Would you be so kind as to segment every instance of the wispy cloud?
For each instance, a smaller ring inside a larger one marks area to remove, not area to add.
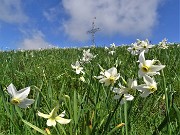
[[[20,44],[19,48],[22,49],[31,50],[35,49],[48,48],[53,47],[49,45],[51,44],[49,43],[46,41],[45,42],[44,34],[40,31],[35,31],[28,37],[23,39],[23,40]]]
[[[0,20],[1,20],[8,23],[22,23],[27,22],[28,18],[24,13],[22,7],[22,5],[21,0],[0,0]]]
[[[104,1],[96,0],[62,0],[62,3],[66,12],[69,17],[69,19],[64,22],[63,26],[65,30],[65,33],[71,37],[72,39],[79,40],[86,40],[88,37],[87,33],[88,28],[91,28],[92,18],[96,17],[96,26],[101,28],[101,32],[102,34],[111,35],[117,34],[130,35],[150,35],[152,31],[152,28],[156,25],[157,21],[157,9],[161,0],[152,0],[148,1],[140,0],[132,1],[134,0],[102,0]]]
[[[51,8],[43,12],[44,17],[49,21],[52,22],[56,20],[58,15],[58,12],[57,7],[52,7],[54,8]]]

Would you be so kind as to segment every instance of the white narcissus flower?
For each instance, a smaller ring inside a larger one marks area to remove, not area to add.
[[[127,87],[125,87],[120,84],[118,85],[121,87],[117,88],[112,88],[112,91],[117,94],[114,96],[114,99],[119,99],[123,94],[123,97],[120,103],[120,104],[124,104],[126,100],[129,101],[133,100],[134,98],[131,94],[132,92],[136,90],[136,88],[135,88],[137,85],[137,81],[136,80],[128,79],[128,82]]]
[[[115,52],[116,51],[110,51],[109,54],[113,55]]]
[[[114,43],[110,44],[110,46],[111,48],[115,48],[116,47],[115,43]]]
[[[167,43],[167,39],[165,37],[160,43],[159,41],[158,47],[162,49],[167,49],[168,48]]]
[[[94,56],[91,52],[90,54],[90,49],[86,50],[88,51],[84,50],[83,51],[83,58],[80,60],[83,62],[88,62],[92,60],[92,59],[96,57],[97,56]]]
[[[105,50],[109,50],[109,48],[105,46],[104,48]]]
[[[142,39],[142,41],[138,39],[137,38],[137,43],[139,47],[140,52],[145,51],[146,54],[148,52],[150,48],[154,47],[154,45],[151,45],[148,40],[147,38],[144,42]]]
[[[161,73],[157,72],[165,67],[165,65],[154,65],[156,61],[154,59],[152,60],[145,60],[144,53],[144,51],[142,51],[139,56],[139,63],[140,61],[138,75],[139,77],[143,77],[145,75],[153,76],[154,75],[159,74]]]
[[[142,84],[134,87],[139,91],[142,92],[141,97],[146,97],[150,94],[157,90],[157,84],[155,80],[149,76],[148,75],[144,75],[146,76],[143,76],[143,81],[144,79],[145,84]]]
[[[15,86],[11,83],[7,88],[8,93],[10,94],[11,98],[10,102],[15,105],[19,106],[21,108],[26,108],[33,103],[34,103],[34,100],[32,99],[28,99],[27,97],[30,91],[30,87],[27,87],[18,91],[16,90]]]
[[[65,111],[64,111],[59,115],[57,115],[57,108],[55,108],[48,114],[44,114],[38,111],[38,116],[48,119],[46,124],[48,125],[46,126],[56,126],[56,122],[60,123],[61,124],[68,124],[71,120],[72,119],[67,119],[63,118],[65,115]]]
[[[101,75],[96,77],[95,75],[95,78],[100,79],[99,82],[101,83],[105,83],[105,86],[114,85],[115,82],[117,82],[115,81],[119,79],[120,75],[121,74],[117,73],[117,69],[114,67],[111,68],[107,70],[103,71],[100,72]]]
[[[80,81],[85,82],[85,80],[84,76],[81,76],[79,79]]]
[[[133,43],[130,48],[129,46],[127,50],[130,52],[131,52],[132,55],[138,55],[140,53],[139,46],[138,47],[137,43]]]
[[[83,74],[85,73],[81,70],[83,70],[83,66],[82,68],[79,62],[80,61],[76,61],[75,65],[71,64],[71,67],[76,70],[76,74],[84,73]]]

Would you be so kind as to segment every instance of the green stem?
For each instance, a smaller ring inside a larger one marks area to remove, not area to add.
[[[168,95],[168,91],[166,87],[166,82],[163,70],[162,71],[163,80],[164,88],[165,95],[166,107],[166,115],[168,119],[168,126],[167,124],[168,128],[168,134],[171,135],[172,135],[171,128],[170,127],[170,123],[169,110],[170,110],[169,107],[169,102]]]
[[[116,111],[120,103],[120,102],[122,99],[124,95],[125,94],[123,94],[118,101],[112,113],[111,112],[109,116],[108,116],[105,126],[104,130],[105,129],[102,133],[104,135],[107,131],[108,125],[109,127],[110,122]]]
[[[124,111],[125,123],[125,127],[126,135],[128,135],[128,125],[127,112],[127,101],[125,101],[124,106]]]

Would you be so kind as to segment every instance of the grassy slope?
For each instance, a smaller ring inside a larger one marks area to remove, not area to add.
[[[98,134],[102,133],[103,129],[108,132],[121,122],[124,122],[124,107],[119,107],[108,127],[108,129],[104,129],[107,118],[107,116],[113,109],[117,101],[113,100],[114,93],[109,92],[109,87],[105,87],[92,77],[99,74],[100,70],[97,64],[100,64],[104,69],[108,69],[114,66],[115,62],[117,59],[121,61],[117,68],[123,78],[127,79],[130,78],[137,78],[138,65],[137,61],[139,56],[133,56],[128,52],[126,47],[117,47],[115,55],[111,56],[102,48],[92,48],[91,51],[94,54],[98,54],[96,58],[91,63],[87,63],[84,68],[86,73],[85,75],[86,83],[80,82],[77,75],[71,70],[71,65],[82,56],[82,49],[53,49],[37,51],[31,51],[17,52],[13,51],[0,53],[0,85],[4,91],[11,82],[19,89],[29,86],[31,86],[31,93],[30,97],[36,100],[32,107],[28,109],[20,111],[23,118],[44,130],[46,126],[46,120],[38,117],[36,113],[39,110],[46,113],[52,110],[57,103],[65,103],[60,107],[60,111],[67,110],[67,117],[73,119],[71,123],[62,128],[69,134],[85,134],[89,129],[87,128],[93,115],[92,126],[92,132]],[[151,134],[161,125],[163,127],[161,134],[167,134],[167,124],[165,120],[165,128],[162,123],[165,118],[165,100],[163,100],[164,89],[163,78],[162,74],[156,77],[156,81],[158,82],[158,90],[146,98],[140,98],[138,92],[135,93],[135,100],[131,102],[128,102],[128,121],[129,133],[133,135],[147,134]],[[173,134],[178,133],[178,122],[176,112],[171,105],[174,104],[180,108],[180,101],[179,97],[180,93],[180,47],[174,46],[167,50],[155,49],[150,50],[148,54],[145,54],[146,59],[158,59],[164,65],[166,65],[164,71],[166,87],[168,91],[170,111],[170,119],[172,127],[171,128]],[[1,92],[1,108],[0,112],[1,116],[0,129],[1,133],[8,134],[20,134],[24,132],[23,134],[38,134],[34,131],[30,131],[27,126],[22,126],[23,122],[19,120],[19,116],[15,113],[17,109],[8,102],[9,98],[6,91]],[[51,132],[55,133],[63,127],[51,128]],[[64,101],[63,95],[70,95],[70,101]],[[115,134],[124,133],[124,128],[120,128]],[[139,83],[143,80],[138,79]]]

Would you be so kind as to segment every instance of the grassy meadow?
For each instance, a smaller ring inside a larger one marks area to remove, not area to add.
[[[150,60],[154,59],[159,60],[162,64],[167,66],[159,72],[162,74],[155,76],[157,84],[157,91],[156,91],[145,98],[141,97],[139,91],[133,91],[134,100],[128,101],[121,105],[119,100],[114,99],[115,94],[110,89],[111,86],[106,86],[93,76],[99,76],[101,70],[99,65],[105,69],[109,69],[112,67],[116,67],[121,77],[114,85],[114,87],[118,87],[119,81],[124,87],[126,83],[122,80],[127,80],[128,78],[137,79],[138,84],[142,84],[143,82],[142,78],[138,78],[138,55],[136,56],[127,51],[127,46],[116,47],[114,55],[110,55],[104,48],[98,47],[90,48],[90,52],[97,56],[90,61],[91,62],[83,64],[84,77],[85,81],[84,82],[79,79],[81,75],[76,73],[74,69],[72,69],[71,65],[81,58],[84,49],[87,50],[88,48],[47,49],[43,50],[19,51],[8,51],[0,52],[0,114],[1,118],[0,125],[0,135],[38,135],[42,134],[63,135],[180,135],[180,47],[176,44],[170,45],[168,49],[160,49],[156,47],[150,49],[148,53],[145,53],[145,58]],[[10,103],[10,97],[7,91],[7,87],[12,83],[19,90],[29,86],[31,88],[28,98],[35,100],[33,104],[28,107],[30,108],[23,109]],[[37,113],[39,111],[43,113],[48,114],[58,105],[58,115],[65,110],[66,114],[63,118],[71,119],[70,123],[64,125],[57,123],[55,127],[50,127],[46,125],[47,119],[38,116]]]

